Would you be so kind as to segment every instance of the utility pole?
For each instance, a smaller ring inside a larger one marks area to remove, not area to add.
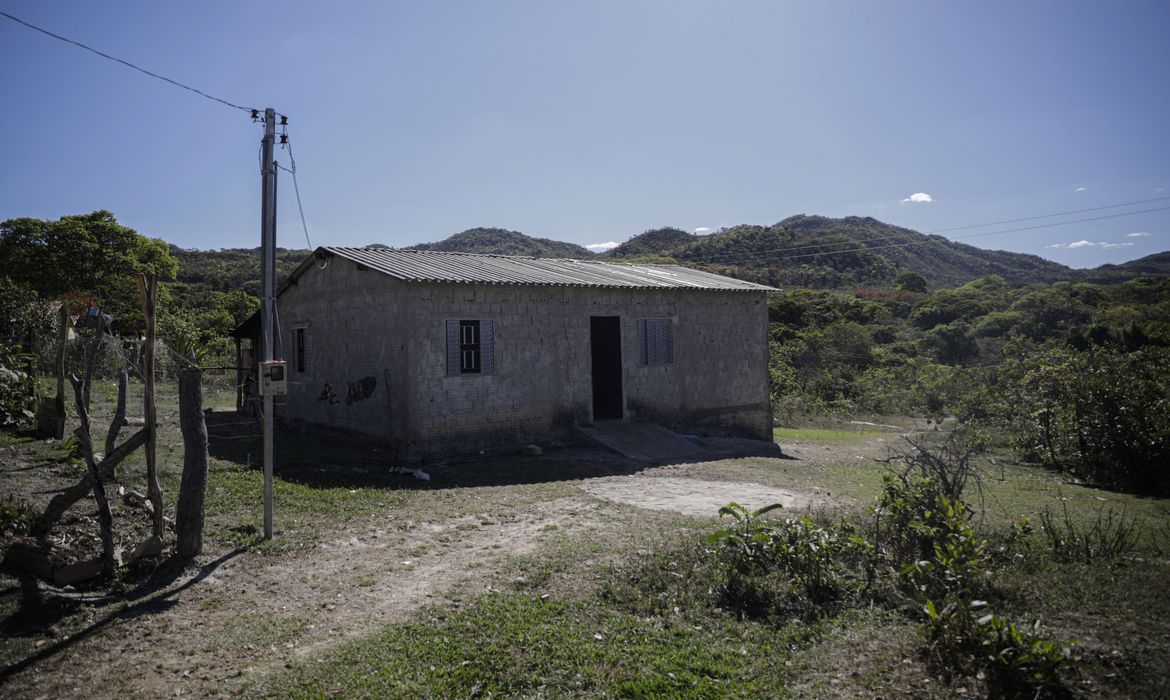
[[[261,157],[262,179],[261,248],[262,297],[261,302],[261,330],[265,365],[261,365],[262,376],[260,383],[262,388],[264,499],[264,538],[271,540],[273,535],[273,393],[264,389],[269,365],[274,359],[275,339],[274,325],[275,293],[276,192],[277,169],[274,157],[276,114],[274,108],[266,108],[264,114]]]

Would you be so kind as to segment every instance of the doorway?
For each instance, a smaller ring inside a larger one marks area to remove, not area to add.
[[[593,316],[590,326],[593,407],[593,421],[610,420],[619,420],[623,418],[622,367],[620,317],[614,316]]]

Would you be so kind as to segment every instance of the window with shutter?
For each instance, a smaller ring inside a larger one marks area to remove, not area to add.
[[[293,327],[292,332],[291,344],[292,356],[291,369],[296,372],[301,373],[307,372],[307,353],[308,335],[306,327]]]
[[[470,319],[456,320],[446,320],[446,338],[447,376],[455,376],[465,374],[494,374],[494,352],[493,321],[483,319]]]
[[[639,322],[641,339],[640,350],[640,364],[649,366],[673,364],[673,352],[672,323],[671,319],[641,319]]]

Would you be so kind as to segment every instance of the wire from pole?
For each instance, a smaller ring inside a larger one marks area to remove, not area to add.
[[[255,111],[253,108],[245,107],[207,93],[201,90],[143,68],[123,59],[105,53],[80,42],[57,34],[28,22],[6,12],[0,11],[0,15],[33,30],[66,43],[76,46],[111,61],[118,63],[149,76],[235,109],[251,113]]]

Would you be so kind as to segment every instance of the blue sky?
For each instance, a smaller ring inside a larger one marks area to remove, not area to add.
[[[439,239],[473,226],[497,226],[583,244],[619,241],[664,224],[692,230],[746,223],[771,224],[793,214],[860,215],[926,231],[1170,196],[1170,2],[689,2],[685,0],[593,2],[52,2],[5,0],[1,10],[231,101],[287,113],[313,245],[403,245]],[[53,217],[105,208],[139,231],[189,248],[252,247],[259,241],[258,126],[239,113],[0,18],[0,217]],[[981,247],[1035,253],[1079,268],[1127,260],[1170,248],[1170,209],[1079,224],[963,239]],[[281,179],[280,245],[304,247],[289,177]],[[1163,201],[1037,221],[1044,224],[1166,206]],[[998,229],[955,231],[955,237]]]

